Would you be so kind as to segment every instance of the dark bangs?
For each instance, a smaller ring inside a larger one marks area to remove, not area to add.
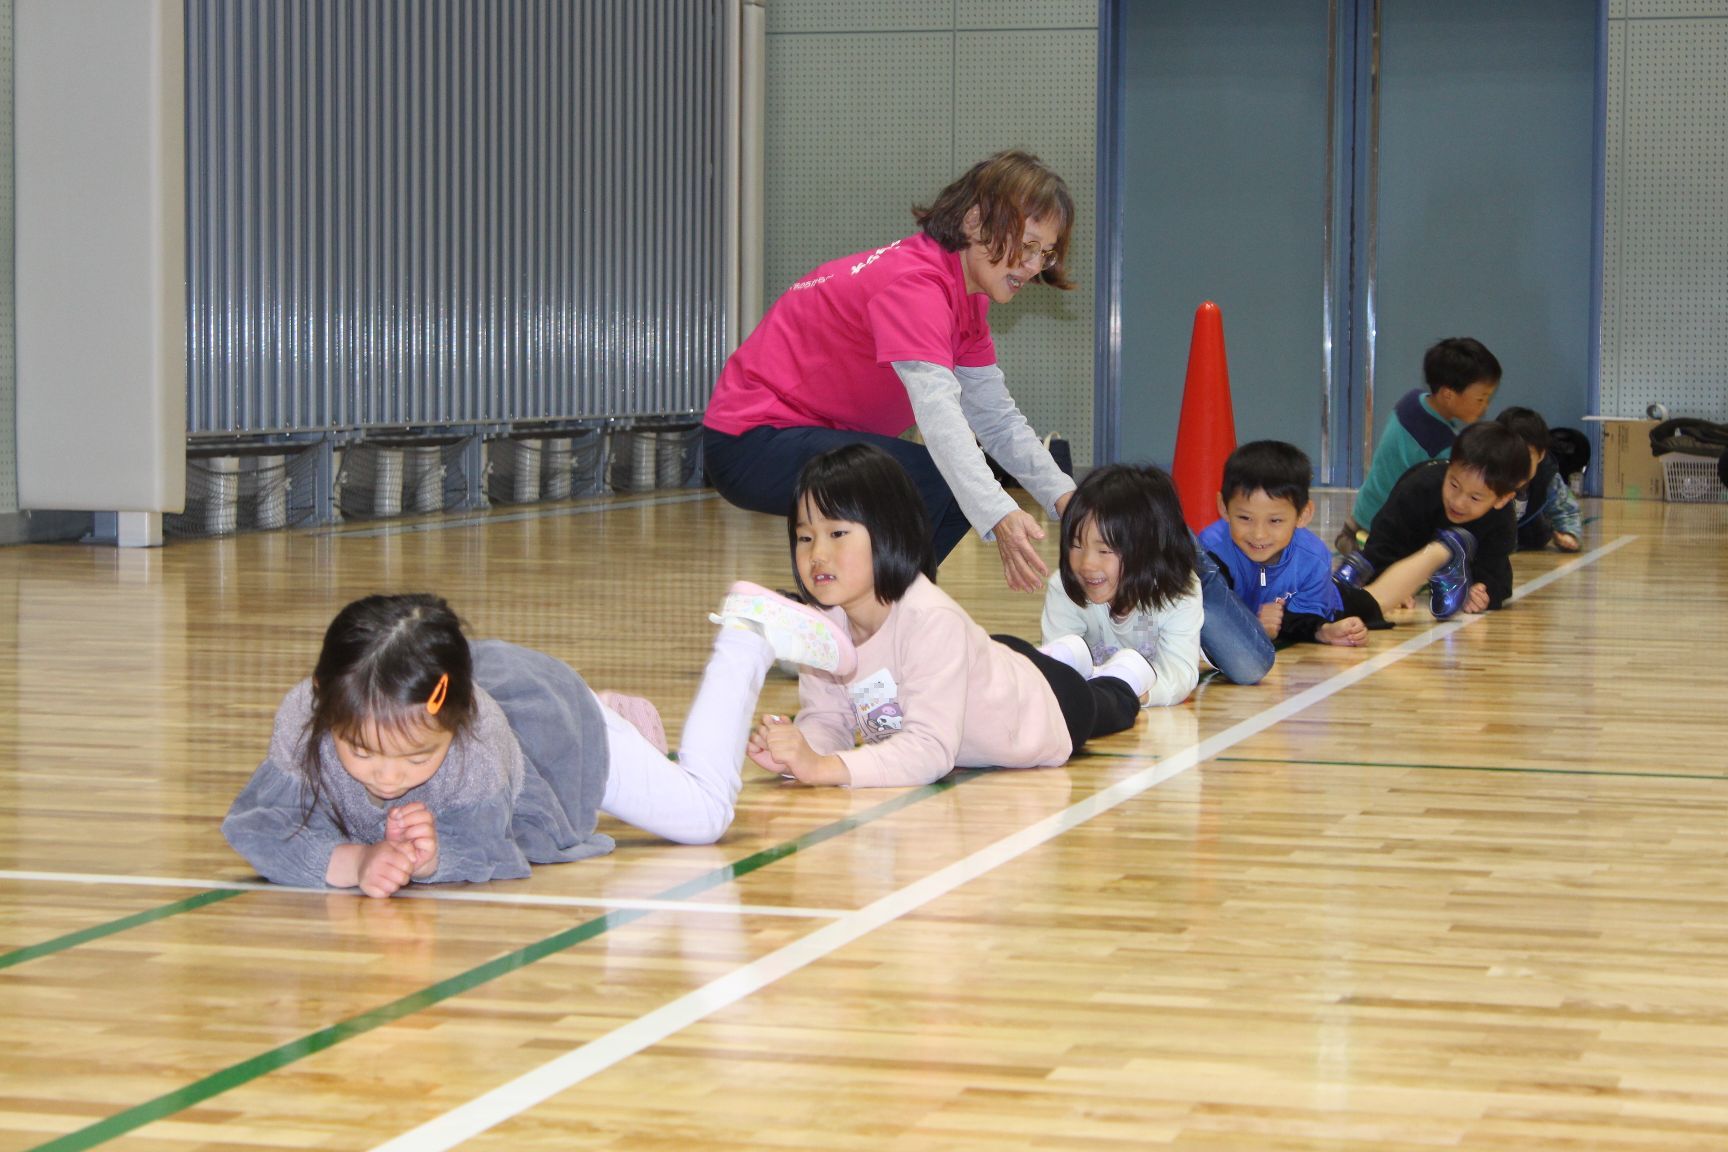
[[[1450,456],[1451,463],[1480,472],[1485,485],[1498,496],[1513,494],[1530,479],[1530,461],[1528,445],[1517,433],[1498,421],[1489,420],[1470,425],[1458,432]]]
[[[1546,452],[1549,445],[1549,430],[1544,418],[1535,410],[1521,406],[1511,406],[1499,413],[1496,420],[1514,432],[1531,448]]]
[[[427,704],[438,683],[433,679],[424,698],[401,700],[400,694],[376,682],[362,683],[353,678],[342,681],[337,692],[325,692],[314,686],[314,724],[338,739],[372,752],[381,751],[376,745],[388,736],[404,742],[414,740],[429,728],[455,732],[461,725],[451,726],[454,716],[445,717],[453,707],[448,690],[445,703],[436,715],[428,713]]]
[[[1293,445],[1279,441],[1263,440],[1243,444],[1231,453],[1224,465],[1220,495],[1225,503],[1238,496],[1247,497],[1262,490],[1271,500],[1289,500],[1299,515],[1310,499],[1311,464],[1306,454]]]
[[[1083,526],[1090,520],[1105,543],[1118,557],[1121,572],[1117,593],[1110,603],[1111,614],[1119,619],[1138,609],[1163,609],[1187,593],[1196,573],[1197,557],[1194,542],[1183,519],[1179,499],[1170,476],[1158,467],[1115,464],[1098,469],[1088,475],[1070,500],[1062,519],[1060,569],[1064,590],[1075,605],[1087,604],[1083,586],[1072,566],[1071,552]]]
[[[824,518],[860,523],[870,536],[875,594],[880,603],[893,603],[902,598],[920,573],[935,581],[936,569],[928,520],[922,498],[906,471],[892,456],[872,444],[850,444],[818,455],[806,463],[795,486],[787,518],[788,538],[794,579],[805,600],[815,602],[799,571],[796,559],[799,511],[806,496]]]

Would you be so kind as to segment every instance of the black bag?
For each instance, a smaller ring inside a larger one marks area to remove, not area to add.
[[[1728,451],[1728,424],[1720,424],[1695,418],[1682,417],[1662,421],[1650,429],[1652,456],[1658,456],[1673,453],[1720,458]]]
[[[1586,471],[1591,459],[1590,441],[1582,431],[1565,427],[1557,427],[1550,430],[1549,439],[1549,453],[1559,470],[1563,480],[1570,482],[1574,475]]]

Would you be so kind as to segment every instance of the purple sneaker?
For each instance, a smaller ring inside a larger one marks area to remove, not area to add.
[[[1334,574],[1335,579],[1357,588],[1364,588],[1375,576],[1375,568],[1360,550],[1351,550],[1343,559]]]
[[[1445,528],[1437,533],[1436,540],[1446,546],[1451,554],[1449,560],[1431,576],[1431,610],[1436,619],[1446,619],[1456,614],[1463,606],[1467,598],[1470,585],[1470,565],[1477,544],[1473,534],[1462,528]]]

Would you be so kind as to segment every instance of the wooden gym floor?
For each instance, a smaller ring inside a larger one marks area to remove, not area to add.
[[[0,1149],[783,1149],[1722,1150],[1728,1139],[1728,507],[1589,501],[1584,555],[1519,557],[1520,599],[1505,613],[1438,626],[1416,612],[1363,653],[1301,647],[1257,689],[1213,683],[1061,770],[964,774],[916,791],[804,790],[749,768],[736,825],[718,846],[675,848],[620,827],[617,853],[513,882],[382,900],[262,887],[218,835],[222,812],[262,755],[279,696],[310,668],[322,630],[339,605],[370,590],[436,589],[474,628],[565,657],[597,685],[651,695],[676,730],[712,636],[704,616],[734,578],[786,584],[783,526],[695,492],[169,545],[152,553],[67,545],[0,549],[0,620],[11,654],[0,680]],[[1005,592],[991,551],[972,541],[943,568],[943,583],[990,630],[1036,635],[1039,601]],[[790,710],[795,684],[773,678],[762,708]]]

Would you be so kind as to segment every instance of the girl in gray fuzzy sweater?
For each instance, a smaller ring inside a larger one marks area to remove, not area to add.
[[[816,614],[754,586],[738,585],[717,620],[723,625],[686,724],[678,762],[667,759],[657,716],[646,701],[608,705],[565,663],[537,651],[494,640],[469,645],[455,614],[442,599],[426,594],[366,597],[345,607],[328,628],[313,676],[290,690],[276,716],[269,753],[231,807],[221,829],[231,845],[270,881],[294,886],[352,888],[382,898],[413,882],[481,881],[526,877],[531,863],[559,863],[610,852],[614,840],[595,829],[600,811],[678,843],[716,841],[731,823],[753,708],[768,669],[777,658],[834,667],[852,658],[849,640]]]

